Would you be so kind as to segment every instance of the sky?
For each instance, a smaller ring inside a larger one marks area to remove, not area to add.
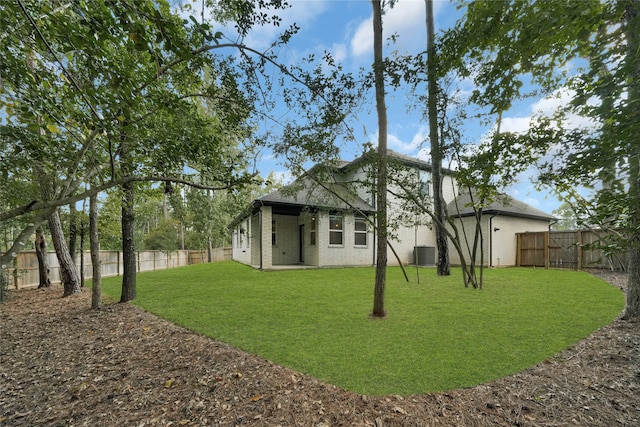
[[[289,0],[291,7],[278,13],[283,19],[280,27],[256,27],[244,40],[244,44],[260,50],[266,49],[283,28],[295,23],[301,28],[288,45],[277,52],[280,62],[291,64],[312,53],[321,57],[323,52],[328,51],[348,71],[356,72],[363,67],[370,67],[373,60],[372,6],[369,0]],[[408,92],[402,91],[391,91],[387,95],[388,125],[388,145],[391,150],[429,161],[428,123],[422,118],[422,111],[411,107],[412,98]],[[426,50],[425,0],[399,0],[394,7],[383,15],[384,40],[394,34],[398,36],[394,43],[386,42],[383,54],[388,55],[395,51],[401,54],[415,54]],[[542,112],[551,114],[555,108],[567,98],[565,93],[555,97],[517,103],[512,110],[503,116],[502,130],[514,132],[525,131],[532,115]],[[351,124],[356,131],[357,142],[344,145],[341,150],[341,157],[345,160],[351,160],[362,154],[362,144],[368,142],[377,145],[377,121],[375,111],[375,101],[372,96],[371,102]],[[506,193],[538,209],[550,213],[562,203],[549,193],[536,191],[530,174],[520,175],[518,184],[506,189]],[[435,0],[434,5],[436,32],[451,27],[462,14],[455,4],[444,0]],[[271,154],[264,152],[257,166],[263,177],[272,171],[286,182],[292,178],[286,167]],[[465,131],[468,141],[481,140],[490,129],[477,123],[465,123]],[[459,81],[462,90],[472,90],[469,82]],[[225,36],[233,37],[233,29],[225,29]]]

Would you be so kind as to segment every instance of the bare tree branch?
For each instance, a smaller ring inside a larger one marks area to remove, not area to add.
[[[43,201],[33,200],[22,206],[0,213],[0,221],[4,221],[16,217],[32,212],[61,206],[76,202],[111,188],[130,182],[169,182],[183,184],[195,188],[205,190],[225,190],[245,182],[248,178],[252,178],[258,175],[258,171],[248,177],[241,178],[219,186],[213,186],[198,184],[182,178],[161,176],[128,177],[112,180],[104,184],[88,189],[83,192],[49,201]]]

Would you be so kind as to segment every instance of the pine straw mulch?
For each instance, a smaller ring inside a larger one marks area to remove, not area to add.
[[[62,299],[60,286],[44,290],[23,290],[14,292],[10,300],[0,306],[0,426],[192,426],[196,425],[307,426],[325,427],[330,426],[636,426],[640,425],[640,324],[617,320],[565,351],[521,373],[476,387],[423,395],[370,397],[349,392],[181,328],[129,304],[108,304],[99,312],[90,310],[90,290]],[[624,278],[606,273],[604,278],[620,286]]]

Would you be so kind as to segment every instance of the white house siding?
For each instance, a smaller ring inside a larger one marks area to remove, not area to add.
[[[276,221],[276,244],[272,246],[272,265],[291,265],[299,263],[299,241],[298,216],[286,215],[280,215],[274,214],[272,219]]]
[[[247,218],[234,228],[233,233],[232,258],[245,264],[251,264],[251,248],[252,244],[251,239],[251,222],[249,218]]]
[[[493,232],[492,265],[496,267],[505,266],[516,266],[517,243],[516,234],[525,231],[532,232],[549,230],[549,220],[544,221],[500,216],[495,216],[492,221],[492,227],[500,229]]]
[[[407,227],[401,227],[397,232],[398,239],[390,239],[389,241],[395,250],[403,264],[414,264],[414,246],[435,246],[435,237],[432,231],[425,226],[419,226],[416,234],[416,226],[411,226]],[[390,247],[388,250],[388,265],[399,265],[397,260]]]
[[[342,213],[343,217],[343,245],[329,245],[329,212],[323,211],[318,213],[318,257],[321,260],[319,266],[323,267],[332,266],[370,266],[374,264],[373,256],[375,244],[373,240],[373,232],[371,226],[368,227],[367,240],[367,246],[355,246],[354,229],[354,215],[351,213]]]
[[[414,264],[414,246],[436,246],[434,230],[428,226],[433,222],[427,214],[415,215],[415,220],[411,221],[412,218],[406,218],[403,225],[401,225],[395,233],[398,238],[389,240],[403,264]],[[443,194],[446,205],[457,197],[457,185],[454,179],[450,177],[445,177],[443,181]],[[403,201],[399,198],[392,194],[388,195],[388,205],[389,217],[391,221],[402,211],[402,207]],[[388,253],[388,265],[398,265],[398,262],[390,247]],[[429,210],[433,209],[432,204],[433,186],[432,182],[429,187]],[[391,186],[391,192],[401,194],[403,190],[397,187]],[[413,169],[408,173],[417,174],[417,169]],[[416,234],[416,229],[415,222],[420,223]]]
[[[516,233],[527,231],[547,231],[549,222],[545,220],[528,219],[509,216],[485,214],[482,218],[481,225],[483,236],[484,266],[507,267],[516,265]],[[462,222],[471,249],[473,244],[476,222],[474,217],[465,217],[461,220],[456,220],[461,238],[464,239],[463,228],[459,226]],[[455,265],[460,265],[460,257],[453,244],[449,240],[450,264]],[[462,244],[466,262],[470,261],[470,254],[463,239]],[[480,265],[480,245],[479,243],[475,262]]]
[[[308,213],[304,212],[299,218],[299,225],[304,225],[304,265],[311,266],[318,266],[318,215],[315,213]],[[311,244],[312,222],[315,218],[316,228],[315,234],[316,238],[315,244]]]
[[[251,265],[260,265],[260,252],[261,248],[260,239],[260,215],[261,214],[257,213],[251,216],[251,237],[250,241],[251,245]]]

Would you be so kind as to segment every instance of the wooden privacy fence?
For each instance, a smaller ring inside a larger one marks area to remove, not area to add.
[[[517,243],[516,266],[525,266],[570,269],[579,270],[585,268],[601,268],[617,270],[626,270],[628,257],[626,252],[608,252],[598,246],[598,241],[603,243],[612,239],[613,235],[606,232],[595,230],[580,230],[574,231],[530,232],[516,234]]]
[[[179,250],[170,252],[156,251],[142,251],[136,253],[137,272],[160,270],[195,264],[208,262],[208,255],[206,250],[198,251]],[[35,251],[24,251],[17,255],[17,268],[8,270],[9,284],[16,289],[37,286],[39,282],[39,277],[37,256]],[[121,251],[100,251],[101,271],[103,277],[116,276],[123,274],[123,259]],[[89,251],[82,253],[82,263],[79,255],[75,258],[79,273],[82,267],[85,279],[92,279],[92,265]],[[52,283],[60,282],[59,266],[55,251],[50,251],[47,255],[50,272],[49,276]],[[232,248],[215,248],[212,252],[212,262],[231,260]]]

